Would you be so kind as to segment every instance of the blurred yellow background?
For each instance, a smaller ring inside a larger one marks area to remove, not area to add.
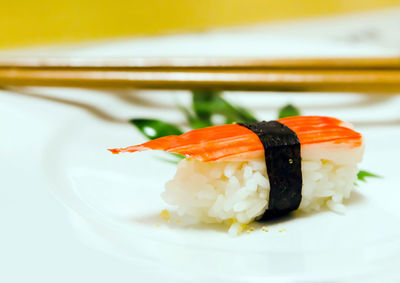
[[[292,19],[303,17],[310,17],[357,11],[362,11],[400,5],[400,0],[288,0],[140,0],[117,0],[113,1],[99,0],[95,1],[83,0],[1,0],[0,27],[0,48],[5,48],[60,43],[64,43],[114,37],[122,37],[134,35],[149,35],[187,31],[200,31],[214,27],[219,27],[279,20]]]

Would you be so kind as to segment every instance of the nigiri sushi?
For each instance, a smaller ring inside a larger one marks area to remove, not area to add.
[[[149,150],[157,150],[184,155],[186,158],[179,162],[174,178],[167,182],[162,197],[169,204],[177,207],[177,213],[191,223],[215,223],[228,222],[233,223],[231,230],[238,229],[238,225],[250,223],[255,220],[264,219],[280,216],[294,210],[314,211],[325,206],[337,212],[344,212],[343,200],[349,198],[358,172],[357,164],[362,160],[364,146],[362,135],[354,130],[351,124],[335,118],[319,116],[296,116],[267,122],[263,121],[251,124],[232,124],[216,126],[193,130],[178,136],[168,136],[125,148],[110,149],[111,153],[134,152]]]

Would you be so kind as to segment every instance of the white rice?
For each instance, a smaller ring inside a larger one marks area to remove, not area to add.
[[[162,197],[168,204],[177,206],[177,213],[183,222],[192,224],[199,223],[232,223],[229,233],[236,234],[239,230],[241,224],[246,224],[256,219],[262,215],[268,206],[268,200],[270,187],[264,159],[245,161],[202,162],[197,160],[185,159],[179,163],[175,177],[167,183]],[[302,160],[302,167],[303,180],[302,199],[299,209],[305,211],[312,211],[319,210],[324,206],[336,212],[343,213],[345,209],[343,200],[349,198],[358,171],[356,162],[347,162],[347,164],[337,164],[330,160],[318,159],[320,160]]]

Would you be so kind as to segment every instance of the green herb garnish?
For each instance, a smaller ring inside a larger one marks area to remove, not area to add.
[[[242,107],[234,105],[223,99],[219,92],[207,90],[199,90],[192,93],[192,106],[187,108],[178,104],[178,107],[184,115],[190,128],[197,129],[211,126],[219,124],[227,124],[237,122],[247,122],[245,123],[257,122],[257,120],[253,114],[248,110]],[[176,125],[159,120],[153,119],[133,119],[129,121],[144,135],[151,140],[170,135],[179,135],[184,132]],[[219,115],[222,119],[221,123],[215,123],[213,120],[214,115]]]
[[[363,182],[367,182],[367,179],[365,178],[382,178],[382,176],[369,172],[365,170],[360,170],[358,174],[357,175],[358,180]]]
[[[228,124],[236,122],[247,122],[245,123],[257,122],[257,120],[253,114],[248,110],[242,107],[231,104],[221,96],[219,92],[207,90],[198,90],[193,92],[192,97],[192,104],[191,108],[186,108],[180,105],[179,108],[185,115],[191,128],[196,129],[211,126],[218,124]],[[222,119],[221,123],[215,123],[212,118],[218,115]]]
[[[180,135],[184,132],[179,129],[179,128],[172,124],[160,120],[152,119],[131,119],[129,122],[135,126],[141,133],[151,140],[170,135]]]
[[[198,117],[194,114],[192,112],[190,109],[185,107],[181,105],[178,105],[178,109],[184,114],[187,121],[191,129],[197,129],[211,126],[212,124],[210,123],[212,122],[207,119],[205,120]]]
[[[170,123],[165,122],[160,120],[152,119],[131,119],[129,122],[135,126],[144,136],[151,140],[170,135],[181,135],[183,132],[176,126]],[[182,155],[174,153],[168,153],[173,159],[162,158],[158,158],[164,161],[175,164],[180,160],[184,158]]]
[[[297,116],[301,115],[300,110],[291,104],[289,104],[280,109],[278,114],[278,118],[284,118],[288,117]]]

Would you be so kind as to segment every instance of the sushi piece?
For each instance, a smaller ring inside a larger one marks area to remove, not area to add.
[[[337,212],[344,212],[343,200],[349,198],[358,172],[357,165],[362,159],[364,146],[362,136],[352,129],[352,125],[335,118],[318,116],[297,116],[268,122],[264,121],[252,124],[233,124],[209,127],[190,131],[178,136],[168,136],[125,148],[111,149],[113,153],[159,150],[183,155],[187,158],[180,161],[174,178],[166,184],[162,197],[169,204],[177,207],[179,215],[190,223],[216,223],[227,222],[234,223],[230,230],[238,230],[241,224],[246,224],[252,221],[280,216],[297,209],[308,211],[319,210],[325,206]]]

